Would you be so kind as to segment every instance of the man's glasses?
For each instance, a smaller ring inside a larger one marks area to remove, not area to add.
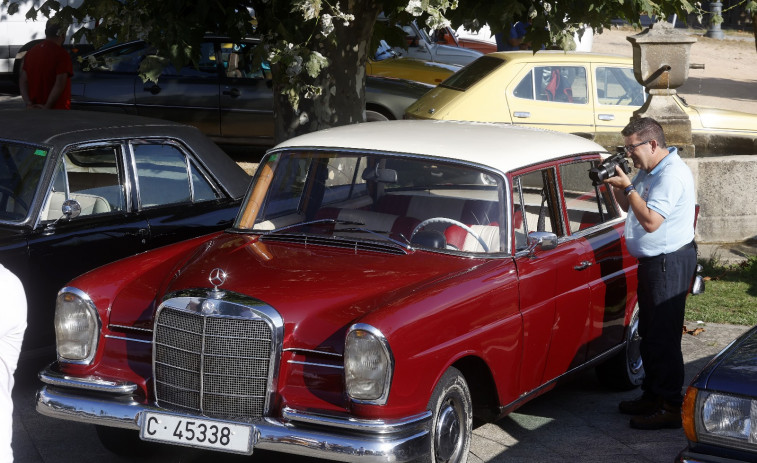
[[[626,145],[623,147],[626,153],[630,153],[632,152],[638,147],[652,141],[650,138],[649,140],[643,141],[636,144],[628,145]]]

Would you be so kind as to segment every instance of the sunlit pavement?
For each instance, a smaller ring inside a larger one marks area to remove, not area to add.
[[[669,463],[686,444],[683,430],[642,431],[630,429],[627,416],[617,413],[617,402],[638,395],[639,391],[621,392],[608,391],[601,386],[591,369],[527,404],[516,412],[494,423],[481,425],[475,429],[469,461],[474,463],[503,461],[537,463],[570,461],[628,463],[650,462]],[[93,426],[48,418],[34,411],[34,393],[40,385],[35,373],[53,358],[51,353],[32,359],[24,359],[16,375],[17,383],[14,393],[14,448],[17,463],[99,463],[104,461],[119,462],[196,462],[212,460],[216,463],[251,461],[242,457],[176,448],[167,448],[148,458],[123,459],[112,455],[100,445]],[[694,322],[687,322],[688,330],[701,326],[705,330],[697,336],[684,333],[683,340],[687,382],[719,351],[749,327],[715,324],[698,325]],[[252,461],[264,462],[295,462],[315,461],[307,458],[256,451]]]

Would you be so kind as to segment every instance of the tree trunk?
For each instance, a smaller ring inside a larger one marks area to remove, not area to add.
[[[334,21],[335,31],[325,39],[318,33],[311,49],[319,51],[329,61],[329,65],[314,79],[310,83],[322,89],[321,95],[311,98],[300,97],[298,110],[293,108],[286,95],[282,94],[279,87],[274,83],[274,101],[275,139],[277,143],[299,135],[331,127],[362,122],[365,118],[365,73],[367,58],[373,55],[375,50],[368,50],[373,26],[382,7],[374,0],[350,0],[343,11],[353,14],[355,18],[347,29],[336,17]],[[358,73],[354,72],[356,62]]]

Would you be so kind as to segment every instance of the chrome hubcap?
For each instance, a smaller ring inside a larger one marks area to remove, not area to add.
[[[638,374],[643,367],[640,351],[640,346],[641,338],[638,331],[638,318],[635,316],[629,328],[629,335],[627,351],[627,359],[630,372],[634,374]]]
[[[457,452],[461,442],[461,428],[460,419],[451,400],[448,400],[440,410],[437,420],[435,434],[435,445],[437,462],[444,462],[451,461]]]

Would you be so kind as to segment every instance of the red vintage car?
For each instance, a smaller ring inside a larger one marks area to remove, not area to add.
[[[58,361],[42,371],[36,407],[44,415],[96,424],[102,442],[115,452],[133,451],[142,440],[246,454],[265,449],[346,461],[465,461],[468,456],[474,416],[490,420],[505,415],[580,369],[597,366],[600,376],[625,388],[638,385],[644,375],[637,347],[636,260],[627,254],[623,234],[624,216],[606,187],[591,180],[589,173],[606,155],[598,144],[575,136],[531,128],[464,122],[396,121],[339,127],[299,137],[279,145],[264,156],[233,229],[151,251],[103,267],[75,279],[59,293],[56,311]]]

